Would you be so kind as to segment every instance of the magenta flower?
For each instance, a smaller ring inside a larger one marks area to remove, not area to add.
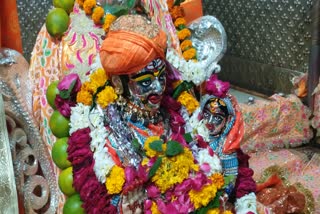
[[[67,75],[59,82],[59,83],[57,87],[60,91],[65,90],[69,90],[72,85],[74,84],[72,92],[78,92],[80,90],[81,86],[81,82],[79,77],[78,74],[74,73],[72,73]]]
[[[151,185],[146,188],[148,197],[151,198],[156,198],[160,196],[160,191],[155,185]]]
[[[76,106],[76,102],[73,101],[68,99],[62,99],[60,95],[58,94],[55,99],[55,105],[57,109],[64,117],[69,118],[71,115],[71,107],[72,107]]]
[[[226,95],[230,87],[230,83],[228,82],[224,82],[218,79],[216,74],[215,74],[210,77],[211,78],[207,81],[206,86],[206,91],[207,93],[215,96],[220,98],[224,98]]]

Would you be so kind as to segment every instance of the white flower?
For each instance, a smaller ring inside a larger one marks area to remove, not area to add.
[[[111,169],[115,164],[111,157],[108,155],[108,151],[106,147],[102,147],[102,148],[94,152],[94,156],[95,162],[94,167],[94,171],[98,179],[101,183],[105,183],[107,174],[109,173]]]
[[[210,140],[210,136],[208,128],[205,125],[205,124],[204,120],[199,120],[198,117],[201,111],[200,106],[193,114],[189,121],[188,122],[188,126],[193,127],[192,133],[195,135],[200,135],[205,141],[209,142]]]
[[[89,118],[90,107],[88,106],[83,105],[82,103],[78,103],[76,106],[71,108],[70,124],[70,128],[69,133],[70,135],[74,132],[80,129],[84,128],[89,127],[90,123]]]
[[[197,158],[196,158],[199,163],[200,166],[204,164],[208,164],[210,167],[210,171],[204,173],[208,176],[211,176],[212,174],[222,172],[222,168],[220,160],[217,155],[214,154],[213,156],[210,155],[208,149],[201,149],[198,153]]]
[[[170,48],[167,51],[166,59],[175,67],[175,68],[179,70],[183,80],[187,81],[192,82],[197,85],[199,85],[210,77],[213,72],[217,72],[220,71],[220,66],[215,63],[214,62],[209,65],[207,65],[207,63],[203,61],[195,62],[191,60],[187,61],[183,58],[179,56],[177,52],[174,49]],[[213,61],[210,57],[206,61],[210,62]]]
[[[257,213],[256,196],[254,193],[250,193],[236,200],[235,207],[236,213],[239,214],[247,214],[249,212]]]

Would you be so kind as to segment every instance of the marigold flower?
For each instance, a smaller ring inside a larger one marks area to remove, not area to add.
[[[187,59],[187,61],[196,57],[196,50],[195,48],[191,48],[183,52],[183,56],[186,61]]]
[[[224,179],[223,175],[219,173],[214,173],[216,174],[213,174],[210,178],[219,190],[220,189],[223,187],[224,183]]]
[[[92,95],[89,91],[85,90],[80,90],[77,94],[77,95],[76,99],[78,103],[84,103],[82,104],[90,106],[92,103],[92,99],[93,99]]]
[[[225,210],[223,214],[233,214],[233,212],[229,210],[226,210],[226,212]]]
[[[184,17],[184,11],[182,7],[178,6],[173,6],[175,7],[172,7],[169,11],[173,20],[175,20],[180,17]]]
[[[110,103],[114,102],[118,97],[114,90],[114,88],[110,86],[106,86],[105,89],[100,92],[97,96],[97,103],[103,108],[107,107]]]
[[[83,5],[85,0],[77,0],[77,2],[81,8]]]
[[[158,208],[157,204],[153,201],[152,200],[151,213],[154,214],[161,214],[161,213],[158,209]]]
[[[104,15],[104,10],[103,8],[99,6],[100,7],[95,7],[93,11],[92,17],[92,21],[93,20],[95,24],[100,24],[101,20]]]
[[[215,209],[211,209],[207,211],[207,214],[220,214],[220,212],[219,208],[213,208]]]
[[[83,8],[85,12],[87,15],[91,15],[92,13],[93,8],[96,6],[96,0],[85,0],[83,4]]]
[[[199,106],[199,102],[190,94],[186,91],[185,91],[181,93],[177,100],[180,103],[184,106],[185,106],[189,114],[192,114]]]
[[[182,51],[186,51],[188,49],[192,47],[192,41],[187,39],[188,40],[184,40],[180,45],[180,47]]]
[[[187,28],[185,28],[177,32],[178,37],[180,41],[184,40],[192,35],[191,34],[191,33],[189,29]]]
[[[146,155],[151,158],[156,156],[158,153],[154,150],[149,147],[150,143],[151,143],[157,140],[160,140],[160,137],[158,136],[150,136],[152,137],[148,137],[145,142],[144,144],[144,148],[146,152]]]
[[[104,86],[107,80],[109,79],[105,71],[103,70],[105,69],[100,68],[98,69],[90,75],[90,82],[95,84],[98,87]]]
[[[186,23],[186,20],[183,18],[177,18],[174,23],[175,27],[179,27],[180,25],[184,25],[185,27]]]
[[[115,194],[120,193],[125,182],[125,174],[124,169],[116,165],[114,166],[113,166],[109,175],[106,180],[106,184],[105,182],[106,188],[109,194]]]
[[[194,161],[193,156],[191,151],[187,149],[184,149],[184,152],[176,156],[172,157],[164,157],[162,158],[162,162],[160,166],[157,170],[155,174],[152,178],[152,180],[160,190],[162,194],[163,193],[167,190],[174,186],[176,184],[180,183],[187,178],[188,178],[190,171],[197,171],[199,170],[199,166],[194,163]]]
[[[200,191],[192,190],[189,192],[189,196],[191,201],[194,205],[195,209],[197,209],[203,206],[207,206],[209,202],[213,200],[215,198],[217,191],[217,187],[213,184],[207,184],[209,185],[205,185]]]
[[[111,25],[117,18],[117,17],[111,14],[107,14],[105,17],[104,26],[103,24],[103,28],[107,34],[108,30],[109,31]]]

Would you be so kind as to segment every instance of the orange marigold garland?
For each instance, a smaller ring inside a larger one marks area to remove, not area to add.
[[[95,24],[100,24],[101,21],[104,15],[104,9],[102,7],[98,6],[99,7],[95,7],[93,11],[92,17],[92,21],[93,20]]]
[[[186,20],[184,18],[184,13],[183,9],[180,5],[179,3],[177,6],[173,0],[167,0],[167,3],[169,10],[171,16],[177,31],[177,35],[179,39],[181,44],[180,45],[181,51],[183,52],[183,56],[186,61],[191,60],[195,61],[197,60],[197,56],[195,47],[193,47],[192,42],[190,39],[191,33],[191,31],[187,28],[186,24]]]

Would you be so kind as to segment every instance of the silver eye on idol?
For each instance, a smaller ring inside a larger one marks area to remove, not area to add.
[[[224,129],[229,116],[226,104],[225,103],[222,99],[216,98],[212,98],[205,104],[202,115],[204,120],[205,120],[205,124],[208,129],[211,136],[218,136],[222,133]]]
[[[160,105],[166,85],[166,66],[164,61],[160,59],[156,59],[151,62],[142,70],[135,74],[129,75],[129,89],[131,97],[133,102],[143,108],[150,111],[156,111],[159,109]]]

